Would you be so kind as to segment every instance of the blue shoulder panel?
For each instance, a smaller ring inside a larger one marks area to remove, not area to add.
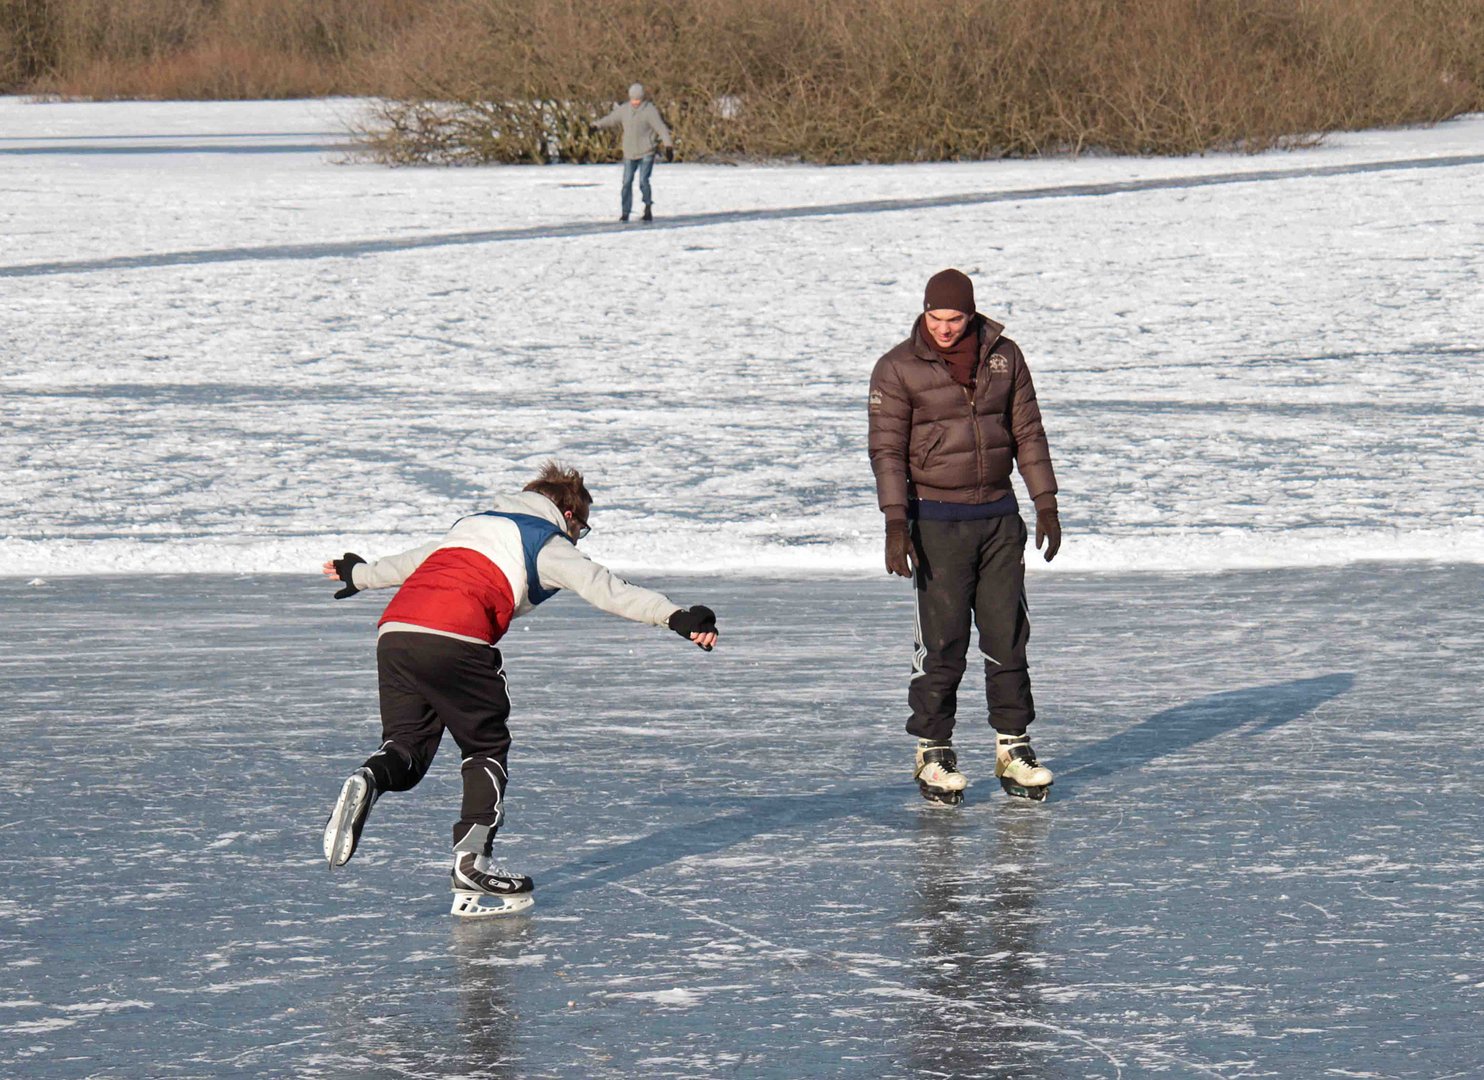
[[[516,524],[520,533],[527,577],[527,594],[532,606],[539,605],[557,593],[560,589],[547,589],[542,586],[537,569],[537,558],[541,549],[555,535],[572,542],[565,530],[545,519],[534,515],[488,511],[473,516],[489,516],[508,519]]]

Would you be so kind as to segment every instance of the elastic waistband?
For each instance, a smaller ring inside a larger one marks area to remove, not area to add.
[[[981,520],[1018,514],[1019,508],[1015,493],[1011,492],[1000,499],[985,504],[964,504],[930,500],[916,500],[908,503],[908,517],[921,520],[956,521]]]
[[[479,645],[490,646],[491,642],[487,639],[475,637],[404,622],[389,621],[380,625],[378,629],[378,638],[387,633],[406,632],[425,634],[449,638]]]

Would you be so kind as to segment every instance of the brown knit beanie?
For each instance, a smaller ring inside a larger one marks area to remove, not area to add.
[[[955,269],[946,269],[932,276],[926,286],[924,297],[924,311],[952,310],[971,315],[975,314],[976,308],[972,282],[966,275]]]

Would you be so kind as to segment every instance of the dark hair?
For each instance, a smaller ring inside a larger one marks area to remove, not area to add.
[[[541,467],[536,479],[527,484],[523,490],[539,493],[550,499],[564,515],[568,512],[581,518],[592,502],[591,495],[586,487],[581,473],[574,469],[568,468],[553,460],[548,460]]]

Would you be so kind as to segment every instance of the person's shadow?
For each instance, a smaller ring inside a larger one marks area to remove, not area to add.
[[[1249,725],[1248,735],[1272,730],[1312,712],[1315,708],[1348,692],[1354,686],[1354,674],[1345,672],[1217,693],[1156,713],[1133,727],[1082,748],[1071,755],[1049,762],[1056,776],[1051,797],[1054,801],[1073,798],[1084,785],[1124,770],[1137,768],[1222,734]]]
[[[908,784],[870,785],[793,795],[717,800],[728,809],[710,819],[663,828],[638,839],[591,851],[542,873],[539,885],[551,884],[557,893],[579,892],[691,857],[717,852],[767,833],[791,832],[807,839],[823,823],[844,817],[862,818],[886,833],[911,829],[916,818],[902,809],[910,804]],[[1085,785],[1123,770],[1137,768],[1222,734],[1252,724],[1249,734],[1270,730],[1297,719],[1352,689],[1354,674],[1334,674],[1217,693],[1154,714],[1133,727],[1080,749],[1067,758],[1047,759],[1056,776],[1050,803],[1074,799]],[[975,797],[982,800],[1002,798],[991,776],[974,787]]]

